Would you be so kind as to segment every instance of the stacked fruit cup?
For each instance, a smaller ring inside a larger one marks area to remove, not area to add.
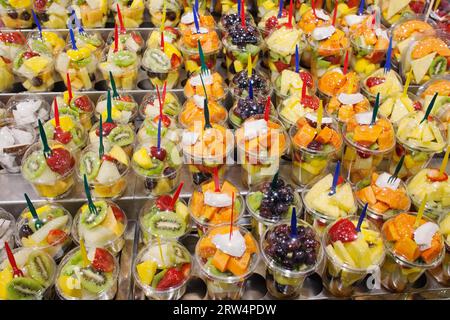
[[[34,0],[33,4],[36,16],[42,24],[44,28],[51,29],[62,29],[66,28],[67,12],[67,2],[59,0],[54,1],[40,0]]]
[[[383,287],[390,291],[399,293],[403,292],[412,286],[420,277],[427,270],[435,268],[440,265],[445,255],[445,247],[443,238],[439,231],[439,227],[436,226],[437,229],[428,229],[434,231],[433,239],[430,248],[421,250],[414,239],[410,239],[418,228],[424,224],[429,223],[435,225],[432,220],[424,216],[419,219],[417,213],[407,212],[398,215],[388,220],[383,224],[382,233],[386,249],[386,258],[381,268],[381,283]],[[430,252],[429,257],[432,257],[431,253],[435,254],[435,257],[426,262],[423,258],[423,254],[428,251]],[[403,227],[405,231],[401,233],[396,231]],[[418,220],[420,221],[418,225],[413,224]],[[400,215],[402,220],[400,225]]]
[[[83,0],[77,1],[73,0],[72,7],[77,16],[81,21],[84,27],[89,28],[104,28],[106,23],[109,12],[110,11],[109,0],[101,0],[89,1]]]
[[[165,25],[168,26],[173,27],[177,26],[180,20],[181,14],[181,6],[178,0],[171,0],[163,1],[160,0],[156,1],[151,1],[147,2],[147,7],[150,14],[151,23],[156,27],[160,27],[162,23],[163,17],[163,11],[164,5],[166,10],[165,15]]]
[[[123,22],[124,27],[129,28],[138,28],[143,22],[143,20],[145,5],[143,0],[134,0],[130,1],[122,0],[115,0],[111,6],[111,11],[113,11],[115,17],[115,21],[118,25],[120,19],[121,19],[118,13],[119,9],[122,16]]]
[[[442,214],[439,220],[440,229],[441,233],[445,236],[445,248],[446,252],[442,262],[439,266],[435,268],[427,270],[437,281],[446,286],[450,286],[450,227],[449,229],[450,223],[450,213],[446,214]]]
[[[93,202],[97,212],[92,213],[88,203],[79,208],[76,215],[73,220],[71,234],[73,239],[76,244],[80,244],[80,237],[84,237],[84,241],[87,247],[100,247],[105,249],[116,256],[120,253],[125,243],[125,231],[127,227],[128,220],[125,214],[119,206],[110,200],[101,200]]]

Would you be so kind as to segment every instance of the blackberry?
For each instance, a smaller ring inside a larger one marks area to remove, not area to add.
[[[32,235],[33,233],[32,229],[30,228],[28,224],[24,224],[20,229],[20,236],[23,237],[28,237]]]
[[[176,178],[176,169],[169,167],[168,167],[163,170],[163,175],[167,177],[167,178],[171,180]]]
[[[21,19],[25,21],[27,21],[31,19],[31,14],[29,12],[25,11],[20,15],[20,17]]]
[[[150,191],[154,189],[156,187],[157,183],[157,181],[153,179],[149,178],[146,178],[145,182],[144,184],[146,189]]]

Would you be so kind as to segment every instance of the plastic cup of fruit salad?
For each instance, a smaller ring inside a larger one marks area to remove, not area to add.
[[[145,70],[150,81],[155,88],[157,86],[162,87],[166,83],[167,89],[171,89],[176,87],[178,83],[179,77],[180,69],[182,65],[182,57],[172,52],[171,58],[167,56],[167,51],[163,52],[160,48],[147,48],[143,55],[141,63],[142,68]]]
[[[276,99],[281,101],[277,108],[279,113],[279,117],[285,127],[289,129],[296,126],[297,121],[309,113],[315,113],[319,107],[320,99],[315,95],[310,96],[306,95],[302,99],[301,95],[294,95],[281,99]]]
[[[155,240],[147,244],[138,254],[133,263],[133,277],[136,283],[143,291],[147,298],[157,300],[178,300],[184,295],[188,281],[192,273],[192,259],[188,249],[178,242],[167,240],[161,240],[161,245]]]
[[[382,0],[379,4],[381,11],[381,16],[382,22],[387,28],[399,21],[401,18],[410,16],[424,14],[426,9],[428,5],[426,0],[410,1],[405,1],[401,3],[397,2],[394,0]]]
[[[214,168],[218,169],[219,178],[223,178],[229,166],[228,164],[234,148],[234,136],[232,131],[218,124],[212,124],[213,128],[203,129],[203,123],[196,123],[192,127],[183,131],[182,144],[184,159],[192,176],[193,182],[198,185],[207,180],[212,179]],[[205,145],[205,139],[213,139],[214,148],[210,145]]]
[[[38,127],[38,119],[40,119],[43,123],[49,119],[50,111],[50,105],[41,97],[35,94],[19,94],[15,95],[9,99],[6,105],[6,117],[14,120],[17,125],[21,125],[30,126],[34,128]]]
[[[269,293],[274,297],[278,299],[296,298],[300,293],[305,279],[317,270],[323,259],[324,255],[320,237],[309,224],[302,220],[298,220],[297,225],[297,236],[292,237],[291,232],[291,227],[289,223],[280,223],[272,226],[263,234],[260,242],[261,250],[261,254],[266,266],[266,285]]]
[[[10,248],[14,248],[15,241],[14,237],[16,228],[16,222],[14,216],[2,208],[0,208],[0,254],[3,253],[4,249],[4,245],[6,242],[9,244]]]
[[[204,55],[204,60],[206,65],[209,70],[214,70],[216,65],[217,57],[222,48],[222,44],[216,31],[205,28],[200,26],[200,33],[197,33],[196,28],[189,28],[181,32],[181,38],[179,48],[181,50],[184,60],[184,66],[188,75],[194,72],[198,72],[201,67],[201,62],[198,47],[198,40],[200,40]]]
[[[387,118],[394,125],[400,120],[410,113],[422,110],[423,108],[422,104],[417,96],[409,92],[408,91],[406,96],[403,95],[403,92],[391,95],[384,99],[379,108],[379,114]]]
[[[115,23],[119,25],[120,23],[117,12],[117,4],[119,4],[124,26],[126,28],[138,28],[143,22],[144,13],[145,7],[145,2],[141,0],[126,1],[122,1],[112,1],[111,7],[111,11],[113,11]]]
[[[27,29],[32,27],[33,21],[31,10],[31,6],[24,8],[14,8],[11,6],[4,7],[3,4],[0,10],[0,18],[4,26],[8,28],[15,29]]]
[[[254,97],[262,97],[266,98],[272,95],[273,90],[269,75],[267,75],[264,71],[256,70],[252,70],[252,75],[250,79],[252,83]],[[248,70],[243,70],[235,74],[232,80],[230,85],[230,89],[232,96],[234,100],[244,97],[248,97]]]
[[[390,122],[384,117],[378,116],[374,126],[370,126],[372,112],[358,113],[349,123],[344,124],[343,131],[344,148],[342,159],[342,176],[353,184],[369,176],[380,168],[383,158],[389,158],[395,145],[394,130]]]
[[[259,249],[256,241],[248,230],[238,226],[233,226],[231,240],[230,242],[230,224],[223,224],[211,230],[198,240],[195,252],[195,258],[197,263],[200,268],[200,272],[205,278],[209,298],[216,300],[238,300],[242,298],[245,288],[246,281],[253,273],[258,265],[259,257]],[[223,248],[226,252],[222,251]]]
[[[205,97],[198,95],[194,95],[193,97],[186,100],[181,111],[178,116],[178,122],[182,127],[186,129],[192,126],[197,122],[204,124],[204,103]],[[208,104],[210,120],[211,123],[215,123],[225,127],[228,119],[228,113],[227,109],[223,106],[222,102],[213,100],[208,100]]]
[[[344,217],[351,215],[356,214],[357,210],[357,203],[352,189],[349,183],[343,180],[339,181],[336,190],[336,194],[330,196],[331,187],[333,182],[333,178],[332,174],[326,174],[313,179],[310,184],[306,185],[301,194],[304,206],[305,214],[305,220],[314,227],[316,231],[322,234],[326,227],[338,219]]]
[[[111,103],[111,113],[113,121],[125,124],[129,123],[133,123],[133,120],[137,117],[138,113],[138,104],[132,95],[123,92],[119,92],[119,98],[112,98]],[[101,113],[104,122],[107,118],[107,92],[99,96],[96,106],[95,111],[95,117],[98,121]]]
[[[141,118],[146,119],[148,118],[153,119],[159,115],[159,108],[160,104],[156,93],[150,92],[144,96],[140,105],[139,112]],[[178,115],[182,108],[182,106],[177,96],[170,92],[166,92],[165,102],[163,109],[163,114],[164,114],[170,117],[174,117]]]
[[[78,120],[83,128],[88,131],[92,128],[92,117],[94,110],[94,104],[90,98],[86,95],[79,94],[75,94],[69,105],[69,100],[67,91],[61,96],[57,96],[58,111],[60,116],[67,115],[72,116],[76,120]],[[52,103],[52,108],[50,109],[54,110],[54,103]],[[52,110],[52,115],[54,115]]]
[[[236,187],[226,180],[221,183],[221,192],[215,196],[211,189],[213,189],[214,181],[210,180],[202,183],[194,192],[188,203],[188,209],[193,223],[197,229],[199,236],[201,236],[213,228],[221,224],[230,222],[231,218],[231,199],[232,191],[235,190],[235,198],[233,218],[233,223],[237,223],[244,213],[245,211],[245,204],[244,199]],[[205,197],[205,195],[206,193],[210,193]]]
[[[37,194],[41,197],[48,199],[60,199],[66,197],[70,192],[74,185],[74,174],[75,160],[71,152],[58,142],[50,140],[47,142],[52,150],[51,158],[45,158],[42,143],[38,142],[30,146],[23,157],[21,171],[23,176],[33,187]]]
[[[193,13],[193,9],[182,5],[185,9],[183,14],[181,17],[179,25],[178,23],[178,28],[182,31],[195,26],[194,16]],[[215,20],[209,10],[204,10],[205,8],[200,8],[197,13],[198,15],[200,25],[209,29],[215,29],[216,25]],[[203,4],[206,5],[206,2],[204,2],[198,6],[202,7]],[[189,6],[194,4],[192,2]]]
[[[43,226],[38,229],[35,227],[36,222],[27,207],[23,210],[17,222],[17,230],[15,235],[18,246],[36,248],[46,252],[57,261],[64,256],[71,244],[70,234],[72,223],[72,216],[65,208],[55,203],[56,204],[45,202],[35,206],[36,211]]]
[[[113,300],[117,291],[117,283],[119,272],[119,264],[117,260],[108,250],[98,247],[91,247],[87,248],[87,256],[89,261],[89,265],[85,267],[81,252],[80,247],[76,247],[69,252],[62,260],[58,268],[55,284],[56,293],[59,298],[63,300]]]
[[[170,207],[172,199],[172,194],[166,194],[146,201],[139,214],[139,224],[143,240],[146,244],[157,237],[164,239],[175,240],[179,239],[185,236],[191,230],[189,211],[186,203],[183,199],[179,198],[173,208]]]
[[[282,156],[289,153],[290,143],[289,136],[284,126],[278,119],[270,118],[268,122],[271,127],[267,126],[267,122],[263,119],[263,115],[256,115],[245,120],[244,124],[236,132],[237,155],[241,165],[241,175],[243,185],[247,187],[266,181],[271,181],[274,175],[279,171],[280,162]],[[267,134],[270,128],[271,135]],[[252,150],[248,149],[252,146]]]
[[[158,115],[152,118],[147,118],[143,121],[141,126],[138,131],[137,136],[137,143],[143,143],[156,144],[157,142],[158,127],[159,117],[159,110]],[[176,119],[163,114],[161,133],[162,138],[166,139],[176,144],[179,144],[181,140],[181,130],[178,130],[176,123]]]
[[[366,218],[376,225],[380,229],[384,222],[391,217],[401,212],[404,212],[409,210],[411,206],[411,201],[407,193],[405,182],[398,178],[390,184],[389,178],[392,176],[388,172],[376,172],[357,183],[354,188],[355,195],[358,203],[359,208],[361,211],[367,202],[368,204]]]
[[[75,30],[75,37],[76,43],[78,48],[82,48],[86,46],[91,49],[93,53],[96,57],[99,62],[102,56],[102,52],[104,48],[104,41],[102,37],[99,32],[93,31],[84,31],[84,33],[76,32]],[[71,42],[70,36],[68,33],[66,41],[69,45]]]
[[[126,90],[131,90],[136,87],[139,64],[139,59],[136,53],[126,48],[113,52],[114,43],[111,48],[107,48],[104,50],[102,59],[99,64],[99,68],[102,73],[104,79],[107,83],[108,87],[111,87],[111,83],[109,73],[112,72],[117,89]]]
[[[292,70],[288,69],[283,70],[274,80],[274,90],[276,94],[276,105],[278,106],[282,104],[284,100],[292,96],[301,96],[303,84],[305,83],[307,87],[305,92],[307,96],[315,96],[317,89],[317,80],[315,80],[310,72],[305,69],[300,68],[298,73]]]
[[[200,77],[200,72],[195,72],[191,74],[184,87],[184,94],[187,99],[191,98],[197,95],[200,96],[205,96],[203,86],[201,81],[203,77],[203,83],[205,86],[207,96],[209,101],[213,100],[216,101],[222,101],[226,98],[228,91],[228,87],[220,73],[216,72],[212,72],[210,77],[208,76],[204,76]]]
[[[175,27],[179,23],[181,14],[181,8],[179,2],[175,0],[166,1],[166,13],[165,26]],[[147,3],[147,7],[149,11],[150,15],[151,23],[156,27],[160,27],[162,21],[163,9],[163,1],[153,1]]]
[[[432,269],[441,264],[445,254],[444,240],[437,224],[427,217],[423,215],[419,227],[414,226],[416,219],[417,213],[409,212],[405,212],[393,217],[384,223],[382,229],[382,233],[386,251],[386,258],[381,268],[381,283],[383,287],[390,291],[399,293],[403,292],[413,285],[426,270]],[[428,249],[421,249],[422,246]]]
[[[450,223],[450,212],[445,213],[447,214],[442,214],[439,220],[440,232],[444,235],[445,247],[446,252],[441,264],[435,268],[428,270],[428,271],[437,281],[446,286],[450,286],[450,227],[449,229]]]
[[[399,173],[398,177],[405,180],[419,172],[422,168],[426,167],[429,162],[433,157],[434,154],[437,154],[445,150],[447,133],[443,124],[437,118],[425,120],[421,125],[420,123],[424,115],[424,111],[418,111],[407,115],[395,123],[396,135],[397,144],[389,165],[389,171],[393,173],[402,156],[405,155],[404,164],[401,171]]]
[[[24,277],[13,277],[12,268],[7,257],[6,251],[1,253],[0,260],[0,274],[2,281],[0,284],[0,300],[35,300],[50,299],[52,294],[51,289],[54,283],[57,267],[55,262],[49,254],[42,250],[30,248],[17,248],[12,250],[18,268],[24,273]]]
[[[244,122],[248,119],[255,116],[260,116],[264,115],[266,103],[267,103],[267,97],[255,97],[251,100],[248,96],[246,97],[240,97],[235,100],[233,105],[228,114],[229,121],[233,128],[237,129],[241,128]],[[271,102],[270,107],[270,118],[274,120],[278,118],[278,114],[277,110]]]
[[[424,214],[436,221],[442,215],[446,213],[450,210],[450,204],[448,198],[450,190],[450,180],[445,172],[442,174],[439,173],[439,169],[431,168],[425,168],[420,170],[417,174],[409,178],[406,182],[407,190],[413,204],[416,209],[420,208],[420,207],[425,195],[427,195],[427,202],[425,206]]]
[[[358,93],[360,89],[360,79],[357,73],[353,71],[349,71],[344,75],[342,69],[337,67],[330,69],[326,70],[324,74],[319,78],[318,83],[318,96],[323,99],[325,104],[329,102],[333,97],[341,93],[354,94]]]
[[[380,68],[362,80],[361,85],[361,91],[363,95],[367,97],[371,103],[375,103],[377,94],[380,93],[380,102],[382,102],[388,97],[395,94],[402,92],[403,88],[402,84],[402,80],[399,74],[395,71],[391,69],[386,75],[383,68]]]
[[[97,209],[97,214],[91,214],[87,203],[78,209],[77,213],[73,221],[71,234],[73,239],[76,244],[79,244],[80,236],[84,238],[86,247],[101,247],[116,255],[121,251],[125,243],[124,236],[128,221],[126,215],[118,205],[111,201],[107,200],[100,200],[98,201],[94,201],[94,204]]]
[[[36,141],[37,136],[36,131],[28,126],[20,125],[16,125],[12,119],[6,119],[0,126],[0,164],[8,173],[16,173],[20,172],[20,166],[24,154],[28,147]]]
[[[358,215],[340,219],[327,227],[322,238],[322,245],[324,248],[326,259],[326,263],[322,275],[322,280],[325,287],[334,297],[350,297],[355,291],[357,287],[364,286],[374,290],[373,285],[379,283],[379,269],[385,258],[385,249],[383,243],[383,238],[378,228],[370,221],[364,220],[361,226],[361,232],[357,233],[355,229],[359,219]],[[369,274],[372,277],[366,278]],[[365,278],[367,282],[364,283]]]
[[[341,154],[342,144],[342,137],[336,121],[329,117],[323,117],[321,132],[317,132],[317,114],[313,113],[308,113],[298,120],[297,124],[290,128],[289,132],[292,143],[292,178],[296,184],[303,186],[309,183],[315,178],[323,174],[327,168],[328,162],[337,161]]]
[[[82,1],[72,1],[72,7],[85,28],[104,28],[106,24],[107,18],[109,14],[109,8],[108,1],[102,1],[88,2],[84,0]]]
[[[25,49],[22,52],[18,53],[13,62],[13,71],[16,75],[23,86],[27,91],[32,92],[52,91],[55,82],[54,71],[54,65],[53,56],[33,50]]]
[[[135,140],[136,135],[133,127],[129,124],[114,123],[108,124],[105,121],[103,124],[103,142],[105,147],[111,147],[117,145],[122,148],[129,157],[131,157]],[[99,123],[97,122],[91,129],[89,136],[89,141],[92,145],[98,149],[99,143]]]
[[[260,51],[264,48],[264,42],[260,33],[256,26],[248,25],[245,28],[240,25],[236,24],[226,35],[222,40],[225,49],[226,59],[226,63],[228,78],[231,81],[235,74],[243,70],[247,70],[248,59],[248,55],[250,55],[254,70],[257,65]],[[242,36],[244,40],[240,41]]]
[[[182,159],[180,150],[176,145],[169,141],[163,141],[161,144],[161,149],[159,153],[156,146],[151,146],[147,143],[141,144],[136,147],[131,161],[131,165],[134,172],[138,177],[139,182],[143,187],[145,193],[153,196],[157,196],[171,192],[179,185],[182,165]]]
[[[421,100],[423,106],[428,106],[433,97],[436,92],[438,93],[434,106],[430,114],[432,115],[436,115],[440,120],[448,125],[450,122],[450,99],[449,95],[450,87],[450,75],[445,75],[441,76],[436,76],[431,80],[419,87],[417,95]]]
[[[75,158],[79,158],[78,157],[81,151],[87,144],[88,134],[78,121],[69,115],[60,116],[60,127],[63,131],[63,133],[57,136],[56,133],[55,118],[51,119],[44,124],[44,129],[46,133],[46,136],[53,139],[57,142],[61,144],[71,152]]]
[[[104,155],[100,159],[98,148],[91,145],[83,150],[79,158],[77,169],[77,175],[82,183],[84,175],[86,175],[91,193],[94,198],[107,198],[114,199],[120,197],[126,190],[128,183],[128,178],[130,170],[130,161],[124,150],[118,146],[107,146],[104,150]]]
[[[303,205],[299,194],[292,185],[285,183],[283,179],[278,179],[278,183],[274,190],[272,191],[271,182],[260,183],[260,184],[252,188],[245,198],[246,207],[251,216],[251,228],[253,236],[259,241],[268,228],[282,221],[288,221],[291,219],[293,207],[294,209],[295,207],[298,218],[300,218],[303,209]]]
[[[354,114],[370,111],[371,107],[369,100],[364,96],[361,93],[351,94],[342,93],[338,95],[331,98],[326,107],[326,112],[331,115],[332,118],[337,121],[340,129],[342,129],[344,124],[346,123],[356,115]]]

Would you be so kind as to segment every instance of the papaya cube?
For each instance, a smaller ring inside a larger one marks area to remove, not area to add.
[[[217,250],[215,245],[212,242],[211,238],[207,237],[203,237],[199,242],[198,247],[199,245],[199,250],[198,250],[200,258],[206,258],[206,259],[212,256],[216,253]]]
[[[214,217],[214,216],[220,209],[220,208],[209,206],[204,206],[204,211],[203,209],[202,217],[207,221],[211,221]]]
[[[333,130],[328,127],[324,127],[317,136],[316,139],[318,141],[322,143],[322,144],[326,144],[330,141],[333,134]]]
[[[357,194],[360,198],[362,200],[369,203],[369,205],[373,205],[377,202],[376,197],[373,191],[371,186],[368,186],[364,188],[358,191],[357,190]]]
[[[311,142],[312,142],[316,134],[316,130],[312,127],[309,125],[305,125],[299,130],[298,130],[293,139],[295,144],[299,146],[306,147]]]
[[[364,142],[373,143],[377,141],[379,137],[383,130],[384,129],[380,126],[376,125],[371,126],[367,125],[360,125],[355,128],[353,139],[358,142]]]
[[[204,207],[204,198],[203,194],[197,191],[194,191],[192,197],[191,201],[190,206],[191,211],[194,216],[198,217],[203,213]]]
[[[390,148],[393,145],[394,141],[393,142],[394,138],[393,133],[390,131],[383,131],[379,136],[377,141],[379,146],[379,149],[382,150],[386,150]]]
[[[382,213],[386,212],[389,208],[390,207],[386,204],[380,201],[379,201],[372,205],[371,208],[372,210],[378,213]]]
[[[338,117],[341,121],[348,122],[355,114],[355,113],[352,106],[350,105],[342,105],[339,109],[338,113]]]
[[[401,213],[403,214],[400,214],[394,218],[394,223],[397,231],[401,239],[402,238],[408,238],[412,239],[413,237],[415,220],[415,216],[410,215],[405,213]]]
[[[396,241],[400,240],[400,235],[398,234],[393,220],[388,220],[388,221],[384,223],[383,228],[382,228],[385,235],[387,241]]]
[[[332,134],[330,140],[331,144],[337,149],[341,148],[342,140],[340,136],[336,131],[332,130]]]
[[[244,236],[246,247],[246,252],[252,253],[256,253],[258,249],[257,250],[257,245],[254,239],[251,235],[252,234],[248,233]]]
[[[432,237],[431,247],[425,250],[421,253],[421,257],[423,258],[426,263],[432,263],[435,258],[438,257],[441,252],[442,248],[442,244],[441,240],[440,235],[441,234],[437,233]]]
[[[236,257],[231,257],[229,260],[227,265],[227,269],[236,276],[240,276],[245,274],[247,271],[250,261],[251,255],[247,250],[242,256],[238,258]]]
[[[227,254],[221,251],[222,250],[217,250],[214,255],[212,259],[212,263],[214,267],[216,267],[219,271],[224,272],[226,271],[227,267],[227,265],[231,257]]]
[[[374,185],[375,185],[377,180],[379,176],[379,174],[375,172],[373,172],[371,178],[371,184]]]
[[[415,241],[409,238],[403,238],[399,240],[394,244],[394,249],[395,253],[402,256],[408,260],[409,261],[415,261],[420,255],[420,250],[418,246],[415,242]]]

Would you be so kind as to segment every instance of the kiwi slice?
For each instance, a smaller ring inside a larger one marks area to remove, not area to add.
[[[430,76],[434,76],[442,74],[447,70],[447,60],[445,57],[439,56],[435,58],[434,59],[429,68],[428,72]]]
[[[81,146],[83,143],[83,138],[82,140],[83,134],[83,129],[80,127],[74,127],[74,128],[70,130],[71,136],[72,134],[72,139],[76,146]]]
[[[55,271],[54,263],[48,255],[42,252],[36,251],[31,253],[28,257],[28,259],[26,264],[29,275],[35,280],[39,282],[42,286],[46,286],[50,285],[51,279]]]
[[[77,251],[64,266],[61,271],[62,274],[68,276],[70,276],[74,274],[75,273],[75,269],[80,267],[82,264],[83,259],[82,258],[81,251]]]
[[[80,160],[80,168],[79,166],[80,174],[82,175],[86,174],[88,180],[90,181],[94,180],[98,173],[100,168],[101,163],[97,153],[93,151],[87,151]]]
[[[112,58],[112,62],[116,65],[124,68],[129,66],[135,63],[137,59],[136,53],[129,51],[122,50],[114,54]]]
[[[82,288],[92,293],[97,294],[101,292],[106,290],[113,285],[113,278],[111,273],[98,271],[91,267],[87,267],[82,269],[81,276],[81,284]]]
[[[95,208],[96,206],[97,212],[95,213],[91,213],[88,206],[86,205],[81,214],[80,220],[82,224],[88,228],[89,229],[91,229],[102,223],[105,218],[106,218],[108,207],[106,202],[104,201],[96,201],[98,202],[94,202]]]
[[[156,288],[158,284],[162,279],[168,270],[169,269],[165,269],[156,274],[155,275],[152,281],[151,286],[154,288]]]
[[[248,196],[248,205],[250,209],[254,212],[257,212],[259,209],[260,208],[263,197],[264,196],[262,192],[258,191],[253,193]]]
[[[185,249],[176,244],[174,244],[172,245],[173,255],[173,259],[175,264],[177,264],[190,263],[191,259],[190,255],[186,251]]]
[[[26,179],[31,181],[37,178],[43,173],[46,168],[46,161],[44,156],[42,152],[34,152],[28,157],[26,159],[23,166],[22,171]]]
[[[137,106],[135,102],[130,102],[119,100],[114,100],[113,103],[114,107],[121,111],[133,111]]]
[[[150,220],[150,233],[164,238],[176,238],[181,236],[185,233],[186,229],[186,222],[177,214],[173,212],[168,211],[166,212],[160,212],[154,215]]]
[[[135,134],[131,127],[127,125],[121,125],[116,127],[112,130],[111,131],[108,136],[108,139],[112,144],[117,145],[123,147],[133,143],[135,135]]]
[[[6,288],[7,299],[12,300],[26,300],[39,299],[39,295],[40,295],[43,288],[39,282],[31,278],[19,277],[17,278],[13,278],[8,284]]]

